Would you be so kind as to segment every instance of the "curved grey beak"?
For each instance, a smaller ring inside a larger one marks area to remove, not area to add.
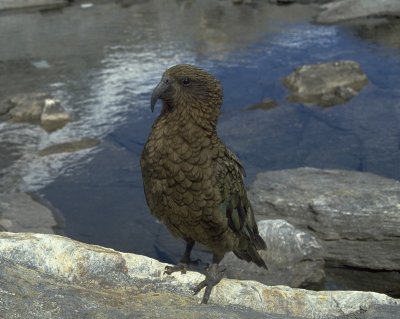
[[[169,89],[170,85],[170,78],[167,76],[163,76],[161,80],[158,85],[157,85],[153,91],[151,98],[151,111],[154,112],[154,108],[156,103],[159,98],[162,99],[162,95]]]

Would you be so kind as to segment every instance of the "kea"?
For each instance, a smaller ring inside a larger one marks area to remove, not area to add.
[[[252,208],[247,196],[243,181],[245,173],[242,165],[234,153],[227,148],[217,135],[216,127],[223,98],[222,86],[214,76],[195,66],[181,63],[166,70],[151,96],[151,110],[153,111],[158,98],[162,100],[162,110],[153,125],[141,157],[141,165],[145,195],[151,213],[167,227],[172,234],[185,240],[186,248],[182,258],[176,266],[166,266],[165,273],[170,274],[176,271],[184,273],[193,262],[190,258],[191,251],[196,241],[213,253],[212,262],[206,272],[206,279],[193,288],[195,294],[205,287],[202,303],[207,303],[213,287],[222,279],[225,269],[218,265],[226,253],[232,251],[237,257],[268,269],[257,250],[266,250],[266,245],[259,233]]]

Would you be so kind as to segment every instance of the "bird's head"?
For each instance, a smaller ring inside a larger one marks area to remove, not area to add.
[[[151,110],[154,111],[154,107],[158,99],[162,99],[163,103],[162,114],[169,112],[175,112],[183,114],[188,114],[193,118],[200,118],[204,120],[215,121],[217,120],[223,97],[221,84],[215,77],[203,70],[195,66],[186,64],[180,64],[172,67],[165,71],[161,80],[154,90],[151,99]]]

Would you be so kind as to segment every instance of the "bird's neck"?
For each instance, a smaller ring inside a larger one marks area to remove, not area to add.
[[[189,107],[188,105],[168,106],[169,107],[164,106],[160,115],[158,119],[171,129],[176,129],[182,131],[183,133],[190,128],[190,131],[195,130],[193,131],[201,130],[210,135],[216,133],[216,128],[219,112],[219,108],[201,105],[195,105],[191,104]]]

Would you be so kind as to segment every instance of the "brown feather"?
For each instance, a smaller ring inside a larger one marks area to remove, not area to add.
[[[171,233],[186,240],[200,243],[208,247],[215,255],[222,256],[227,252],[232,251],[241,259],[254,262],[259,266],[267,268],[256,249],[265,249],[265,243],[259,235],[253,212],[243,182],[244,170],[239,160],[219,139],[216,132],[216,126],[222,102],[222,88],[218,80],[208,73],[192,65],[177,65],[167,70],[163,77],[168,86],[163,87],[161,98],[163,102],[162,112],[153,125],[152,130],[142,153],[141,164],[146,199],[152,213],[167,226]]]

